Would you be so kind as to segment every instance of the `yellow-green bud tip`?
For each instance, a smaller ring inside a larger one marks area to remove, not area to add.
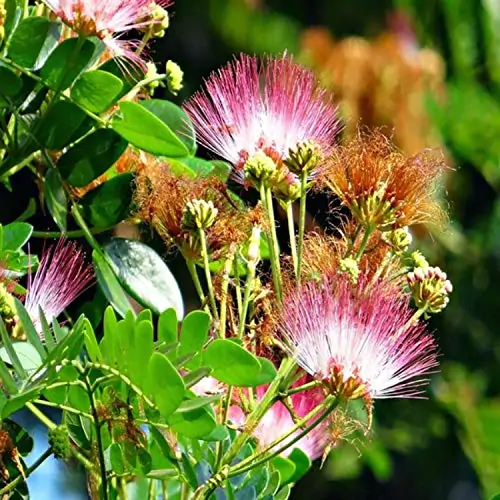
[[[189,230],[196,229],[207,229],[212,226],[215,221],[218,211],[215,207],[212,201],[208,201],[196,199],[188,202],[184,210],[184,215],[182,224],[184,228]]]
[[[178,64],[170,60],[166,64],[167,85],[170,92],[175,95],[182,89],[183,85],[183,77],[184,73]]]

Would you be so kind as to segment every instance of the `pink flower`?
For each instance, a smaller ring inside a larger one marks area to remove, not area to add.
[[[153,7],[167,8],[171,4],[170,0],[160,0],[154,3],[150,0],[45,0],[46,4],[74,31],[80,35],[87,36],[95,36],[102,40],[114,57],[126,59],[145,70],[145,63],[135,51],[138,46],[137,41],[121,40],[122,34],[133,29],[144,29],[161,21],[151,16]]]
[[[211,74],[205,82],[205,89],[195,94],[184,106],[195,127],[199,143],[235,166],[233,175],[238,181],[243,182],[242,168],[247,159],[261,150],[273,159],[287,159],[290,150],[304,143],[313,143],[324,149],[330,147],[338,130],[337,109],[330,94],[320,88],[313,74],[293,61],[292,57],[285,54],[279,58],[267,57],[261,60],[242,53],[236,60],[220,70]]]
[[[410,321],[412,311],[396,289],[390,288],[386,284],[378,283],[369,286],[367,280],[361,278],[356,290],[348,279],[338,276],[335,281],[326,278],[321,284],[310,282],[285,299],[279,328],[290,349],[290,353],[304,370],[313,376],[325,382],[331,392],[347,399],[361,397],[368,399],[398,397],[418,397],[427,381],[424,376],[432,372],[438,366],[435,342],[432,336],[426,333],[422,324]]]
[[[85,262],[82,250],[74,243],[60,239],[57,244],[45,251],[33,279],[29,276],[27,291],[25,299],[25,307],[32,320],[37,331],[41,332],[41,325],[39,309],[43,311],[46,319],[49,324],[62,313],[64,309],[84,291],[93,281],[93,274],[92,267]]]
[[[295,425],[289,411],[281,402],[276,402],[267,412],[254,430],[253,435],[257,440],[260,447],[264,448],[283,435]],[[283,455],[288,456],[294,448],[299,448],[312,460],[321,456],[328,442],[328,424],[326,420],[319,424],[315,428],[285,451]],[[324,398],[323,391],[319,389],[312,389],[291,395],[292,406],[297,417],[304,417],[314,409]],[[230,419],[235,425],[244,426],[245,422],[245,415],[239,406],[235,405],[230,407],[229,414]],[[277,446],[280,447],[288,443],[303,430],[302,429],[294,433]],[[267,386],[259,386],[257,390],[257,396],[260,400],[267,390]],[[305,383],[305,376],[293,385],[298,386]]]

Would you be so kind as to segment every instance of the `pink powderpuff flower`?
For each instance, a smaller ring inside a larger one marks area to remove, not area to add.
[[[295,63],[292,57],[285,54],[278,58],[268,57],[261,59],[242,54],[236,60],[220,70],[211,74],[205,81],[205,89],[197,92],[184,106],[194,125],[199,143],[234,166],[233,176],[236,181],[243,182],[243,166],[248,159],[261,151],[274,160],[286,160],[290,151],[305,143],[313,143],[325,151],[331,146],[339,127],[337,108],[328,92],[320,87],[313,73]]]
[[[253,433],[260,447],[266,447],[290,430],[295,424],[287,408],[280,402],[276,402],[267,412],[258,424]],[[282,455],[287,456],[297,447],[302,451],[312,460],[321,457],[329,441],[328,426],[328,421],[326,420],[319,424],[307,434],[285,451]],[[313,410],[325,398],[322,389],[310,389],[294,394],[290,397],[294,411],[297,417],[304,417]],[[236,425],[242,428],[245,424],[245,414],[237,404],[230,406],[229,413],[229,418]],[[278,447],[284,446],[301,433],[302,429],[297,431],[278,445]],[[257,391],[257,398],[261,399],[267,390],[267,386],[258,386]],[[305,377],[301,377],[293,386],[296,387],[305,383]]]
[[[326,278],[322,283],[310,282],[291,294],[285,299],[279,323],[279,330],[297,363],[312,376],[323,381],[332,393],[347,399],[362,397],[369,403],[372,399],[393,398],[414,398],[422,395],[422,386],[428,382],[424,376],[430,374],[438,366],[435,341],[420,322],[411,321],[412,313],[405,298],[393,287],[381,282],[371,284],[361,276],[356,289],[347,277],[337,276],[335,280]]]
[[[60,239],[57,244],[44,252],[38,268],[33,278],[29,276],[26,296],[24,305],[38,333],[42,332],[39,308],[43,311],[46,319],[49,324],[62,313],[65,308],[90,286],[94,277],[92,267],[85,263],[83,252],[74,242],[70,242]]]
[[[139,45],[137,41],[119,39],[123,34],[133,29],[143,29],[160,22],[151,15],[153,8],[166,8],[173,3],[169,0],[160,0],[156,2],[149,0],[44,0],[50,9],[67,25],[75,32],[86,37],[95,36],[103,41],[113,57],[125,59],[145,71],[146,67],[145,63],[135,50]]]

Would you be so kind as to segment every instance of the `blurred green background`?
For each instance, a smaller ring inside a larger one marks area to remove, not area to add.
[[[210,71],[229,61],[236,52],[278,53],[286,49],[311,68],[335,93],[346,121],[344,133],[349,135],[359,122],[384,127],[402,149],[410,154],[427,147],[442,148],[452,168],[445,180],[451,223],[439,232],[416,231],[430,261],[446,270],[455,287],[448,308],[430,322],[441,347],[441,372],[433,377],[428,400],[379,401],[375,406],[375,426],[369,438],[354,436],[339,445],[321,469],[317,466],[296,488],[292,498],[351,500],[396,499],[476,500],[500,494],[500,275],[500,206],[498,193],[500,185],[500,2],[496,0],[359,0],[339,1],[307,0],[178,0],[172,10],[173,15],[167,35],[150,48],[156,60],[174,59],[185,71],[185,86],[177,101],[190,97]],[[319,221],[325,205],[319,198],[315,204]]]

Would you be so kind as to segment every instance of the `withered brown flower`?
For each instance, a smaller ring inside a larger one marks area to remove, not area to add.
[[[319,184],[326,187],[335,193],[359,223],[371,230],[387,231],[400,227],[418,224],[439,224],[445,221],[445,212],[439,202],[437,195],[440,176],[446,167],[441,154],[434,150],[425,150],[413,156],[406,156],[396,148],[386,136],[379,130],[372,131],[358,130],[357,135],[338,147],[332,154],[330,160],[323,170]]]

